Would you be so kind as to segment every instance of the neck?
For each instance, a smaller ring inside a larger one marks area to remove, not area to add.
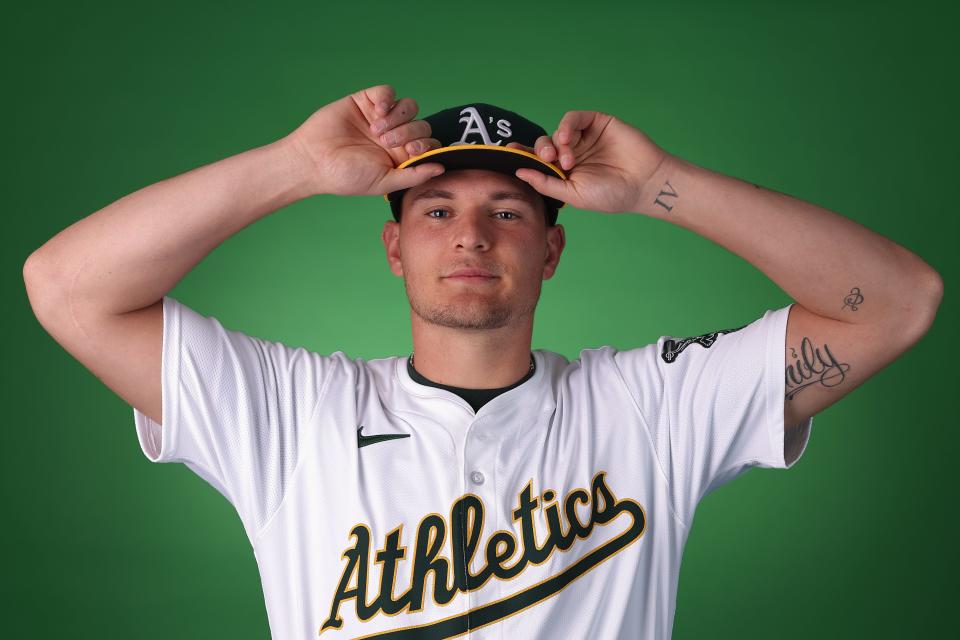
[[[427,323],[411,311],[412,336],[415,356],[414,366],[419,373],[430,380],[445,385],[471,389],[490,389],[508,386],[523,378],[530,369],[530,355],[532,335],[532,316],[520,325],[488,330],[472,330],[454,329]]]

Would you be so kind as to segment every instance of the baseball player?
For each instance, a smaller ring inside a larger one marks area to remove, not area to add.
[[[700,499],[751,467],[790,468],[805,451],[814,414],[844,396],[919,340],[933,322],[943,289],[938,273],[913,253],[834,212],[685,162],[615,116],[591,111],[568,111],[552,134],[517,113],[486,103],[466,103],[417,120],[418,104],[383,84],[360,91],[321,108],[283,139],[146,187],[75,223],[34,252],[23,269],[30,301],[40,322],[56,340],[134,408],[135,427],[144,455],[153,462],[183,462],[234,505],[256,554],[272,636],[283,639],[441,639],[670,638],[682,552]],[[366,361],[341,352],[321,354],[236,332],[165,294],[209,252],[237,231],[294,201],[317,194],[384,194],[394,216],[383,225],[382,238],[390,270],[403,279],[409,303],[414,353]],[[533,319],[543,280],[554,276],[566,241],[557,214],[568,205],[591,211],[646,215],[688,228],[750,261],[797,302],[697,336],[665,336],[638,348],[587,347],[573,361],[547,350],[531,350]]]

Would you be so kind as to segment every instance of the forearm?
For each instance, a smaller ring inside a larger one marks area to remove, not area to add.
[[[907,249],[845,217],[802,200],[703,168],[671,155],[650,180],[636,212],[666,220],[700,234],[747,260],[770,278],[800,305],[822,316],[853,323],[889,324],[903,328],[908,323],[921,324],[929,320],[930,302],[940,278],[928,264]]]
[[[311,194],[304,165],[287,137],[148,186],[127,195],[60,232],[30,256],[24,274],[41,291],[31,291],[31,298],[53,296],[59,307],[66,303],[71,315],[86,312],[119,314],[149,306],[170,291],[189,271],[225,239],[272,212]]]

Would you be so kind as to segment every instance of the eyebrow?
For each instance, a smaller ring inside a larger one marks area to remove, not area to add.
[[[510,200],[518,200],[530,204],[535,203],[528,195],[521,192],[513,191],[497,191],[489,194],[489,200],[495,201]],[[422,199],[447,199],[452,200],[456,198],[452,192],[441,189],[433,188],[421,192],[413,197],[410,204]]]

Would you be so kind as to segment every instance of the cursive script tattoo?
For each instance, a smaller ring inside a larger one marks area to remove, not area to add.
[[[858,305],[865,301],[859,288],[854,287],[844,299],[844,305],[840,308],[843,310],[849,306],[852,311],[858,311]]]
[[[840,362],[833,356],[828,345],[824,344],[822,348],[814,348],[809,338],[804,337],[799,348],[799,357],[795,349],[791,348],[794,363],[786,365],[785,376],[786,399],[791,400],[801,391],[817,383],[828,388],[835,387],[843,382],[850,368],[849,364]]]
[[[669,190],[665,190],[661,189],[655,201],[655,204],[658,204],[666,209],[668,212],[672,210],[673,205],[669,205],[665,202],[661,201],[661,197],[678,197],[678,194],[670,184],[668,180],[666,184]]]

